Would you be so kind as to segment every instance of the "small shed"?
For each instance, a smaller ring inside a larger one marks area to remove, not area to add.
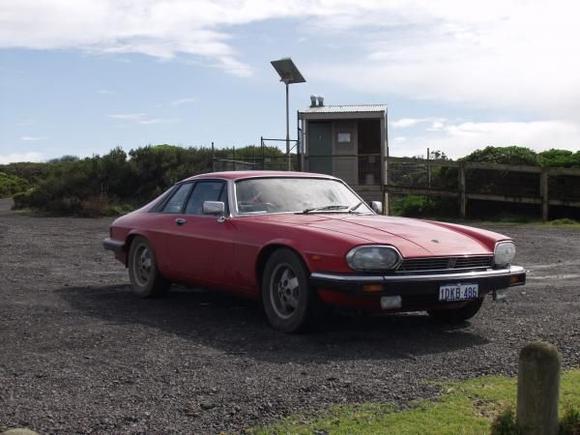
[[[298,112],[299,133],[303,171],[325,173],[343,179],[367,201],[384,201],[385,159],[388,154],[387,121],[387,105],[333,105],[325,106],[322,98],[311,97],[312,105],[306,109]]]

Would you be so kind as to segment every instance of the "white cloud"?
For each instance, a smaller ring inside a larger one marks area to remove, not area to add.
[[[545,120],[543,121],[515,122],[460,122],[456,123],[448,122],[442,123],[441,128],[435,130],[430,127],[426,128],[423,133],[413,137],[408,137],[403,141],[398,141],[396,137],[391,145],[391,155],[402,156],[410,156],[423,153],[428,146],[432,150],[441,150],[451,157],[461,157],[479,148],[487,146],[500,146],[521,145],[540,151],[555,148],[574,150],[580,149],[580,126],[573,122],[560,120]]]
[[[110,118],[118,120],[144,125],[156,124],[163,123],[171,123],[178,122],[180,119],[172,118],[160,118],[152,117],[145,113],[121,113],[117,114],[112,114],[106,115]]]
[[[356,59],[328,61],[321,65],[310,65],[310,79],[330,80],[368,94],[395,94],[408,98],[458,103],[480,108],[514,108],[532,113],[552,113],[557,110],[560,116],[574,110],[577,118],[580,111],[580,57],[576,56],[580,31],[576,18],[580,13],[580,3],[565,0],[552,2],[510,1],[463,2],[443,0],[435,2],[381,2],[375,5],[376,13],[354,13],[341,24],[343,33],[333,37],[342,37],[362,26],[368,26],[358,46],[362,54]],[[317,30],[328,24],[329,17]]]
[[[433,127],[440,125],[446,120],[443,118],[425,117],[427,118],[403,118],[391,121],[390,125],[395,128],[407,128],[416,126],[423,123],[432,123]]]
[[[46,139],[46,137],[32,136],[22,136],[18,139],[20,139],[20,141],[30,142],[39,141]]]
[[[7,164],[15,162],[38,162],[43,160],[43,154],[36,152],[27,152],[23,153],[18,153],[0,154],[0,164]]]
[[[185,97],[187,98],[182,98],[174,100],[170,102],[170,105],[176,106],[192,103],[198,100],[194,97]]]
[[[34,124],[36,122],[32,119],[24,119],[14,124],[19,127],[30,126]]]
[[[97,90],[97,93],[101,95],[114,95],[115,93],[116,92],[108,89],[99,89],[101,90]]]
[[[181,0],[145,0],[137,2],[109,0],[77,0],[73,2],[64,0],[20,0],[16,2],[0,2],[0,48],[57,49],[79,49],[87,52],[102,53],[138,53],[169,60],[179,54],[193,55],[206,60],[207,64],[219,67],[235,75],[244,76],[251,74],[251,68],[239,60],[238,54],[229,43],[229,36],[223,28],[278,16],[285,16],[290,8],[259,0],[246,2],[234,1],[217,2],[206,0],[192,2]]]
[[[580,109],[580,57],[576,55],[580,31],[577,21],[580,11],[580,4],[572,0],[535,1],[493,0],[482,2],[443,0],[432,2],[413,0],[295,0],[278,1],[254,0],[142,0],[138,2],[111,0],[21,0],[0,3],[0,48],[75,49],[97,53],[139,53],[167,60],[182,54],[194,56],[238,76],[249,76],[252,68],[242,61],[233,34],[238,27],[258,22],[284,18],[300,19],[300,33],[295,38],[324,39],[336,46],[349,48],[348,55],[311,64],[308,73],[310,79],[330,80],[370,94],[396,94],[412,98],[460,102],[487,107],[507,106],[537,110]]]

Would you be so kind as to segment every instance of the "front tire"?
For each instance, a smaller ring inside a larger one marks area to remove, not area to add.
[[[428,311],[429,316],[436,322],[451,324],[459,324],[474,317],[479,311],[482,305],[484,298],[479,298],[476,300],[468,302],[463,306],[459,308],[432,310]]]
[[[319,311],[320,303],[314,290],[309,287],[308,280],[308,272],[301,258],[294,252],[288,249],[279,249],[272,254],[266,263],[262,279],[261,293],[264,309],[269,322],[273,328],[288,333],[295,333],[307,331],[313,327]]]
[[[158,268],[154,253],[150,243],[143,237],[139,236],[134,238],[130,247],[128,261],[129,275],[132,286],[133,293],[140,297],[145,298],[157,297],[166,293],[171,283],[165,279],[161,274]]]

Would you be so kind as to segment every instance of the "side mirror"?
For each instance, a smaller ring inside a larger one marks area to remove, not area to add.
[[[202,211],[204,215],[208,215],[225,216],[225,203],[220,201],[204,201],[203,204]]]
[[[382,202],[378,201],[372,201],[371,204],[370,204],[373,211],[378,214],[382,214],[383,212],[383,207]]]

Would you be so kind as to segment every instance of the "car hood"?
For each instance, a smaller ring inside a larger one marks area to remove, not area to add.
[[[416,219],[371,215],[351,215],[340,213],[327,213],[310,215],[294,214],[266,215],[260,217],[268,221],[288,225],[314,228],[338,235],[343,234],[360,239],[361,244],[372,243],[394,245],[404,257],[478,255],[489,255],[493,250],[493,246],[496,240],[506,237],[483,230],[450,224],[425,221]]]

